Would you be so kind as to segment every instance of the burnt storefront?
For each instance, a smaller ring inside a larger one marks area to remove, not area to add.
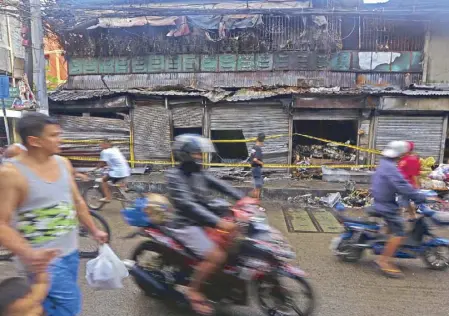
[[[259,133],[265,133],[266,136],[277,136],[266,141],[264,152],[264,160],[269,163],[287,163],[289,154],[289,114],[283,104],[289,104],[292,98],[282,99],[278,99],[256,100],[245,102],[219,102],[214,104],[208,103],[207,108],[208,116],[207,120],[210,133],[211,140],[233,140],[236,142],[216,143],[216,147],[219,155],[217,162],[238,162],[244,160],[248,157],[248,153],[251,147],[255,144],[251,142],[243,142],[244,139],[256,138]]]
[[[298,96],[294,98],[292,117],[292,140],[293,162],[304,157],[313,159],[312,164],[321,164],[344,163],[348,164],[365,163],[367,160],[365,155],[352,149],[346,147],[324,142],[318,139],[323,139],[347,144],[365,147],[369,147],[369,138],[371,122],[371,109],[366,106],[365,98],[361,95],[343,96],[330,97],[320,96]]]

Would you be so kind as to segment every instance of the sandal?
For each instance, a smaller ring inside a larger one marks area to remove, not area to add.
[[[184,293],[186,294],[184,294],[192,309],[196,314],[203,316],[210,316],[212,315],[214,311],[213,306],[209,303],[207,299],[194,299],[190,298],[188,294]]]
[[[392,278],[398,279],[404,277],[403,273],[398,269],[396,268],[387,268],[383,267],[377,262],[375,262],[376,267],[381,273],[387,277]]]
[[[195,313],[202,316],[208,316],[212,315],[214,310],[213,309],[212,305],[206,301],[198,300],[194,300],[190,301],[191,306]],[[202,306],[201,307],[199,310],[198,306]],[[196,305],[196,309],[195,307]]]

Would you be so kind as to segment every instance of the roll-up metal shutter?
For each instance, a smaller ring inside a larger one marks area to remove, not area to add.
[[[130,120],[127,115],[124,120],[118,119],[95,117],[84,117],[64,115],[56,116],[62,128],[62,138],[66,140],[78,140],[75,142],[67,142],[62,144],[62,154],[66,156],[78,156],[92,158],[98,158],[101,150],[98,141],[105,138],[119,142],[114,146],[118,147],[126,158],[130,158],[129,148],[130,132]],[[73,163],[76,167],[89,166],[97,164],[96,162],[82,161],[74,160]]]
[[[211,107],[210,112],[210,124],[211,130],[242,130],[245,138],[252,138],[263,132],[266,136],[277,135],[281,134],[286,136],[266,140],[264,150],[264,160],[268,163],[286,163],[288,159],[288,135],[289,117],[280,104],[261,105],[259,104],[250,105],[246,104],[233,103],[231,104],[218,104]],[[247,143],[248,151],[255,144]]]
[[[422,157],[434,157],[438,162],[440,159],[440,151],[445,138],[443,125],[444,117],[440,116],[380,116],[377,118],[376,137],[376,149],[382,150],[391,141],[400,140],[413,141],[415,144],[415,151]],[[379,157],[375,160],[378,161]]]
[[[170,116],[169,111],[165,108],[163,100],[152,100],[150,101],[137,101],[136,106],[133,112],[134,132],[134,152],[137,160],[154,159],[170,159]]]
[[[174,128],[182,128],[203,127],[203,105],[199,104],[183,104],[181,105],[170,105],[172,113],[173,124]]]
[[[296,110],[293,114],[293,120],[358,120],[360,117],[360,111],[356,109],[346,110],[326,110]]]

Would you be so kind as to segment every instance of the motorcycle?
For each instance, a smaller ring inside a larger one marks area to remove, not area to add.
[[[283,316],[298,315],[304,316],[311,315],[314,309],[315,301],[314,292],[310,284],[306,279],[306,274],[299,268],[289,264],[288,260],[295,258],[295,254],[280,232],[269,226],[265,212],[256,205],[245,203],[239,203],[235,206],[227,208],[230,217],[239,227],[239,237],[232,243],[227,262],[222,270],[214,275],[204,286],[203,292],[213,305],[220,303],[240,305],[249,305],[250,293],[247,284],[255,286],[259,305],[266,314]],[[132,234],[129,238],[139,235],[147,239],[139,244],[133,252],[131,260],[124,261],[136,283],[147,295],[157,298],[170,299],[186,307],[190,305],[183,293],[189,283],[196,264],[200,261],[190,250],[183,246],[182,241],[175,238],[169,229],[162,225],[154,225],[140,206],[136,203],[135,207],[122,210],[122,216],[129,225],[139,227],[139,232]],[[299,306],[295,301],[291,291],[280,282],[284,278],[300,286],[302,291],[304,305]],[[225,245],[229,240],[217,230],[209,231],[214,240],[219,244]],[[147,253],[147,260],[142,260]]]
[[[448,268],[449,264],[449,240],[435,236],[431,231],[430,223],[439,226],[449,226],[449,214],[445,212],[440,212],[433,210],[426,204],[418,205],[417,212],[418,218],[410,221],[413,227],[410,232],[407,233],[406,240],[399,248],[394,257],[401,259],[408,259],[421,258],[431,270],[444,270]],[[388,240],[388,236],[382,233],[382,229],[385,225],[375,219],[382,217],[377,213],[372,211],[368,212],[369,218],[365,220],[346,217],[344,214],[345,207],[340,203],[336,203],[335,207],[337,219],[343,223],[344,231],[340,236],[333,239],[331,243],[331,249],[336,256],[346,262],[356,262],[361,259],[365,250],[371,249],[375,255],[381,255]],[[436,198],[436,193],[431,191],[421,191],[429,197]]]

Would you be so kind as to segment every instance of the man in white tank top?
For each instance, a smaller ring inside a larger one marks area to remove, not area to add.
[[[5,163],[0,169],[0,244],[14,253],[29,273],[39,273],[48,270],[51,282],[50,289],[43,308],[48,316],[65,315],[75,316],[81,313],[81,294],[77,283],[79,266],[78,245],[78,219],[99,243],[107,242],[108,236],[96,227],[86,205],[79,192],[73,177],[73,169],[69,160],[57,155],[60,151],[60,126],[48,116],[38,113],[29,113],[18,121],[18,131],[27,150],[15,159]]]

